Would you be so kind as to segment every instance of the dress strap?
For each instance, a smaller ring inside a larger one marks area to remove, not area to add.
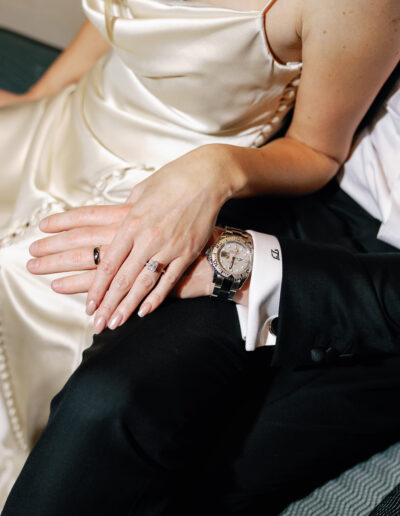
[[[266,14],[269,10],[275,3],[278,0],[268,0],[268,1],[264,7],[262,11],[265,17]]]
[[[263,24],[263,28],[265,37],[265,41],[268,47],[270,54],[274,60],[278,63],[282,65],[286,64],[280,60],[273,51],[271,46],[269,40],[266,28],[266,20],[267,14],[271,8],[277,1],[278,0],[269,0],[262,11]]]

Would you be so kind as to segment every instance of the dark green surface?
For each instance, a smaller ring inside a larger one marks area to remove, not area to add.
[[[0,29],[0,89],[5,89],[18,93],[22,93],[28,89],[31,85],[37,81],[51,63],[53,62],[60,52],[60,50],[6,30]]]

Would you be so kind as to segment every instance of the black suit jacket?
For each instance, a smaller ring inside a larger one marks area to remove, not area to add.
[[[374,354],[400,354],[400,252],[376,253],[358,253],[342,247],[281,238],[283,262],[283,276],[277,341],[272,364],[282,366],[297,367],[307,367],[336,362]]]

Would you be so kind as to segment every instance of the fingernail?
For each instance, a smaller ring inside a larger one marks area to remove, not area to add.
[[[88,315],[92,316],[96,309],[96,303],[92,300],[87,304],[86,311],[87,315]]]
[[[45,230],[47,228],[48,224],[48,218],[44,218],[39,224],[39,228],[42,230]]]
[[[33,259],[35,260],[31,260],[28,262],[28,266],[29,270],[34,271],[38,269],[39,265],[39,260]]]
[[[144,303],[141,307],[139,311],[138,310],[138,315],[139,317],[143,317],[147,315],[150,311],[151,309],[151,305],[148,303]]]
[[[31,255],[34,255],[37,250],[37,246],[36,242],[34,242],[30,245],[29,249],[29,253],[30,251]]]
[[[122,320],[122,316],[119,314],[115,316],[114,316],[108,325],[109,330],[113,330],[117,328],[120,324]]]
[[[61,288],[62,284],[62,281],[60,280],[54,280],[52,283],[52,288],[56,290],[60,288]]]
[[[106,321],[104,317],[100,316],[101,317],[96,318],[94,324],[94,332],[96,335],[101,333],[104,329],[106,325]]]

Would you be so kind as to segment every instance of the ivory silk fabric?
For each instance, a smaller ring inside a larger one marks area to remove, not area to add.
[[[113,49],[76,85],[72,85],[53,97],[0,110],[0,154],[1,158],[0,227],[0,508],[3,503],[28,453],[47,421],[50,401],[80,362],[82,352],[91,342],[91,319],[85,315],[85,295],[63,296],[54,293],[49,286],[54,276],[32,276],[25,268],[30,243],[43,235],[38,229],[38,221],[48,214],[82,205],[123,202],[134,185],[168,162],[200,145],[216,142],[245,146],[260,146],[278,130],[284,116],[292,106],[301,69],[300,63],[278,64],[269,51],[264,30],[264,12],[232,10],[193,2],[153,0],[128,0],[113,4],[108,27],[112,29]],[[90,20],[106,35],[105,7],[103,0],[83,0],[83,7]]]

